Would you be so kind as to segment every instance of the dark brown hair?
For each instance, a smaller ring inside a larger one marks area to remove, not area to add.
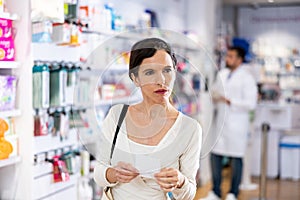
[[[139,66],[143,61],[144,59],[152,57],[157,51],[158,50],[163,50],[170,55],[173,63],[173,67],[176,68],[177,60],[169,44],[163,40],[158,38],[149,38],[139,41],[132,46],[130,54],[129,67],[129,76],[132,80],[131,75],[132,72],[136,77],[138,72]]]
[[[242,59],[242,63],[243,62],[245,61],[246,52],[243,48],[236,46],[232,46],[228,48],[228,51],[235,51],[236,52],[238,57]]]

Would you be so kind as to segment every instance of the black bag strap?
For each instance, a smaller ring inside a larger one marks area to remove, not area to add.
[[[129,105],[124,104],[124,105],[121,112],[118,122],[115,132],[112,145],[111,147],[110,160],[112,159],[113,154],[116,142],[120,128],[127,112]]]

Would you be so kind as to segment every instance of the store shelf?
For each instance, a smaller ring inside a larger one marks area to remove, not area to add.
[[[20,66],[20,62],[10,61],[0,61],[0,69],[12,69],[19,68]]]
[[[19,18],[20,17],[16,14],[9,13],[5,12],[1,13],[0,14],[0,18],[5,19],[14,20],[18,20]]]
[[[21,115],[21,111],[18,109],[13,109],[15,110],[0,111],[0,117],[3,118],[12,117],[16,117]]]
[[[33,150],[33,154],[37,154],[47,152],[52,150],[61,149],[65,147],[77,145],[78,144],[77,133],[76,129],[71,129],[68,135],[68,138],[64,140],[61,141],[59,136],[57,136],[53,137],[52,135],[42,136],[38,136],[34,137],[34,143]]]
[[[95,34],[100,36],[113,37],[120,39],[132,41],[136,41],[144,39],[151,36],[155,36],[160,37],[164,35],[164,34],[168,35],[168,31],[161,32],[159,29],[151,28],[153,29],[149,29],[149,32],[145,32],[141,33],[142,32],[136,31],[121,32],[110,30],[112,31],[100,31],[102,32],[96,31],[83,31],[83,33],[88,34]],[[177,37],[171,44],[173,48],[183,49],[188,51],[197,52],[201,50],[201,49],[196,42],[192,42],[192,39],[184,40],[179,41]]]
[[[95,102],[95,107],[108,105],[123,104],[131,104],[141,101],[141,97],[137,96],[135,97],[124,97],[112,99],[104,100],[100,100]]]
[[[21,161],[21,157],[19,156],[15,156],[4,160],[0,160],[0,168],[15,164],[20,162]]]
[[[76,187],[77,182],[78,178],[80,175],[78,174],[70,175],[70,180],[63,182],[54,183],[53,180],[53,176],[52,174],[48,174],[39,178],[34,179],[33,184],[34,184],[33,188],[38,188],[33,191],[34,193],[33,195],[34,199],[45,199],[50,197],[56,193],[66,191],[71,187]]]
[[[118,33],[119,32],[111,31],[103,31],[99,32],[99,31],[86,30],[81,32],[84,34],[93,34],[107,36],[112,36],[110,37],[117,35]]]

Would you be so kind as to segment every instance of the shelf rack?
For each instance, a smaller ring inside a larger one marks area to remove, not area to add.
[[[21,161],[21,157],[19,156],[13,156],[15,157],[11,157],[7,159],[1,160],[0,161],[0,168],[15,164],[19,163]]]
[[[18,20],[19,18],[20,17],[16,14],[5,12],[1,13],[0,14],[0,18],[5,19],[14,20]]]
[[[21,115],[21,110],[17,109],[13,109],[15,110],[0,111],[0,118],[1,118],[16,117]]]
[[[12,61],[0,61],[0,69],[15,69],[20,67],[20,62]]]

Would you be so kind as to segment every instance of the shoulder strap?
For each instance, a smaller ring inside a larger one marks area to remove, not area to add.
[[[127,112],[129,105],[124,104],[124,105],[121,112],[118,122],[115,132],[112,145],[111,147],[110,160],[112,159],[113,154],[117,138],[120,128]]]

